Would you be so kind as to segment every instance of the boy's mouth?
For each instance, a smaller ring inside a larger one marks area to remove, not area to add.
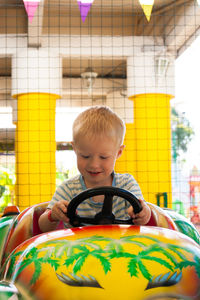
[[[88,173],[92,176],[96,176],[100,174],[102,172],[96,172],[88,171]]]

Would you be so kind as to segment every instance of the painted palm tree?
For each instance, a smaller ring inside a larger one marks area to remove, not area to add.
[[[194,267],[199,278],[200,278],[200,262],[199,258],[192,249],[183,247],[173,244],[162,242],[158,238],[142,235],[136,235],[126,236],[118,239],[108,238],[95,235],[87,238],[81,238],[74,241],[66,240],[54,240],[44,243],[38,248],[33,245],[31,249],[19,252],[15,250],[11,257],[9,272],[6,277],[13,276],[14,280],[28,265],[33,264],[35,270],[30,282],[31,285],[35,283],[41,274],[43,264],[49,264],[55,271],[60,280],[70,285],[78,285],[80,282],[86,286],[90,285],[92,281],[94,285],[99,286],[90,273],[87,278],[80,273],[83,267],[89,257],[93,257],[99,261],[105,274],[112,270],[112,259],[124,258],[127,266],[127,271],[131,277],[141,275],[149,281],[149,284],[155,285],[164,280],[172,284],[181,279],[181,272],[183,268]],[[160,264],[170,271],[158,277],[154,278],[150,269],[149,261]],[[138,252],[129,251],[125,250],[127,245],[131,245],[131,250],[137,247]],[[64,265],[66,268],[66,274],[63,273],[59,274],[59,268]],[[71,268],[72,272],[68,269]]]

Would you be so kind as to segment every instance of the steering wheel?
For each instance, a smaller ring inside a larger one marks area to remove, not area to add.
[[[139,213],[142,209],[140,201],[130,192],[126,190],[120,188],[112,187],[104,186],[106,187],[100,187],[88,189],[82,192],[72,199],[69,204],[67,210],[67,216],[70,220],[70,224],[75,227],[82,226],[82,224],[90,224],[94,225],[107,224],[133,224],[131,217],[127,220],[116,219],[112,211],[113,196],[118,196],[128,201],[132,206],[135,213]],[[80,203],[82,203],[84,200],[98,195],[105,195],[101,212],[97,213],[94,217],[82,217],[76,214],[76,210]]]

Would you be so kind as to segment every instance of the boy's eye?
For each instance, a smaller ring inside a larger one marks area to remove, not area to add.
[[[90,157],[87,155],[82,155],[81,154],[82,158],[87,159]]]
[[[100,158],[104,160],[108,158],[107,156],[100,156]]]

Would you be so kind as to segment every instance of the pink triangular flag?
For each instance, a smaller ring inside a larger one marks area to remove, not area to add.
[[[40,0],[23,0],[24,2],[24,4],[28,17],[30,23],[32,22],[35,12],[39,4]]]
[[[81,16],[82,21],[85,22],[85,20],[88,14],[94,0],[78,0],[78,3]]]

